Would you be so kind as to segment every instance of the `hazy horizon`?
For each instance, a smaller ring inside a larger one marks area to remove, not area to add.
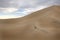
[[[21,17],[22,17],[29,14],[34,11],[42,9],[48,6],[58,4],[59,6],[60,1],[58,0],[29,0],[31,1],[27,0],[0,0],[0,19],[12,18]]]

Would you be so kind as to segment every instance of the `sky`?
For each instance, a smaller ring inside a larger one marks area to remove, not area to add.
[[[60,5],[60,0],[0,0],[0,19],[4,19],[13,18],[22,17],[26,15],[31,14],[31,12],[35,12],[35,11],[43,9],[51,5],[58,5],[56,4]]]

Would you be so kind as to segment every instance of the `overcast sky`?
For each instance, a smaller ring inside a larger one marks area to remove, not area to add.
[[[60,4],[60,0],[0,0],[0,19],[13,17],[19,17],[20,16],[21,17],[30,13],[31,12],[36,10],[39,9],[45,8],[47,6],[56,4]]]

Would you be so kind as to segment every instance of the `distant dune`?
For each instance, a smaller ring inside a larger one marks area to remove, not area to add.
[[[52,6],[47,8],[46,8],[42,10],[37,11],[31,14],[21,18],[11,19],[0,19],[0,40],[60,40],[60,6]]]

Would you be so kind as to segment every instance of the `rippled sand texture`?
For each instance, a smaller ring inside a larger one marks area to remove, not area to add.
[[[51,7],[38,11],[26,16],[22,18],[12,19],[3,19],[5,20],[1,19],[0,20],[0,40],[60,40],[60,6],[51,6]]]

